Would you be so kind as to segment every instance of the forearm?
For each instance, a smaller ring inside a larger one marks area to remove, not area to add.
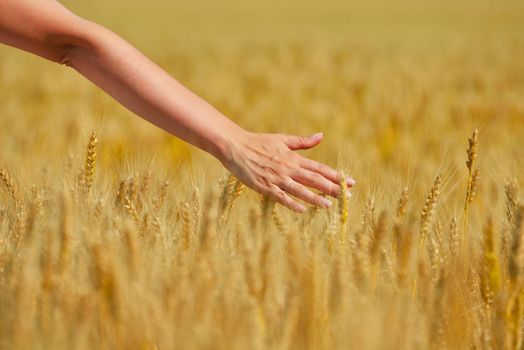
[[[0,42],[34,53],[47,59],[69,65],[108,93],[130,110],[172,134],[220,158],[227,157],[229,134],[242,132],[241,128],[224,116],[210,105],[187,89],[118,35],[99,25],[76,16],[54,0],[0,0]]]
[[[69,65],[108,93],[130,110],[170,133],[220,158],[225,157],[228,152],[228,141],[233,133],[242,132],[241,128],[224,116],[212,106],[186,88],[127,42],[109,30],[90,22],[84,43],[67,48],[60,59],[62,63]]]

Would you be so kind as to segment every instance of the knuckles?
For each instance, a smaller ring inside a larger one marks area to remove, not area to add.
[[[314,174],[307,176],[309,177],[308,179],[314,187],[315,186],[319,186],[323,183],[323,179],[320,175],[316,174]]]
[[[274,193],[274,198],[278,201],[282,203],[285,201],[285,193],[282,191],[276,191],[278,192]]]
[[[298,136],[297,138],[298,144],[299,146],[303,146],[307,143],[308,139],[306,137],[302,136]]]
[[[331,188],[330,192],[332,193],[329,193],[333,196],[338,196],[340,194],[341,190],[340,186],[336,185],[333,185]]]

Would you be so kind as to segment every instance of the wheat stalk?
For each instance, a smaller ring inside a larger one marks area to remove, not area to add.
[[[93,131],[89,140],[87,148],[85,161],[84,166],[84,183],[86,191],[89,192],[91,190],[95,174],[96,165],[97,149],[98,140],[96,136],[96,132]]]
[[[397,203],[396,216],[395,221],[393,225],[392,250],[393,254],[393,260],[392,264],[395,266],[398,252],[398,244],[400,237],[401,227],[403,223],[407,210],[407,205],[409,198],[409,189],[406,187],[404,187],[401,192],[400,196]]]
[[[345,174],[341,171],[339,174],[339,185],[341,189],[338,198],[339,224],[339,243],[340,251],[342,255],[346,254],[347,248],[347,233],[349,214],[349,204],[347,183]]]
[[[475,168],[477,155],[478,135],[478,129],[475,129],[473,133],[471,138],[468,138],[467,160],[466,163],[468,171],[468,182],[467,186],[465,203],[463,213],[463,222],[462,245],[462,253],[464,253],[466,248],[468,238],[469,216],[469,208],[472,201],[476,193],[476,189],[478,185],[479,175],[479,170]]]
[[[497,236],[496,237],[492,218],[490,215],[486,222],[484,230],[484,259],[482,271],[483,271],[481,281],[483,286],[482,290],[484,299],[486,303],[490,303],[494,294],[498,292],[501,282],[501,278]]]
[[[507,301],[505,313],[506,329],[506,333],[505,344],[506,348],[517,349],[521,348],[523,344],[523,339],[522,328],[524,325],[524,281],[523,277],[524,267],[524,206],[518,206],[513,217],[515,223],[512,235],[511,255],[508,268],[509,284],[509,297]]]
[[[442,178],[440,174],[436,176],[430,191],[426,198],[421,212],[420,221],[420,235],[419,254],[421,255],[423,251],[427,237],[430,232],[431,227],[440,194],[440,187],[442,182]]]
[[[128,196],[124,197],[124,207],[133,220],[133,221],[138,228],[140,225],[140,217],[137,210],[129,198]]]
[[[14,205],[15,209],[19,208],[19,207],[21,203],[19,195],[14,181],[7,171],[4,169],[0,169],[0,179],[4,185],[5,188],[12,200]]]

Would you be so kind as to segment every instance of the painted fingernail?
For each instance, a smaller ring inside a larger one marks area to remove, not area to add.
[[[326,208],[330,207],[332,203],[327,199],[326,198],[322,198],[321,201],[321,205]]]
[[[346,180],[348,185],[352,186],[356,184],[356,181],[352,178],[348,176]]]

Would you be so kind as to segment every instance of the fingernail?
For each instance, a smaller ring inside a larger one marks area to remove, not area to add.
[[[327,199],[326,198],[322,198],[321,203],[322,206],[326,208],[330,207],[332,203]]]
[[[311,136],[311,138],[318,139],[318,138],[322,138],[323,134],[323,132],[318,132],[320,133],[316,133]]]
[[[346,195],[348,199],[352,197],[352,196],[351,192],[348,191]]]
[[[301,205],[298,207],[298,208],[300,212],[301,213],[307,212],[306,211],[306,207],[305,207]]]
[[[356,181],[352,178],[348,176],[346,180],[348,185],[353,186],[356,184]]]

